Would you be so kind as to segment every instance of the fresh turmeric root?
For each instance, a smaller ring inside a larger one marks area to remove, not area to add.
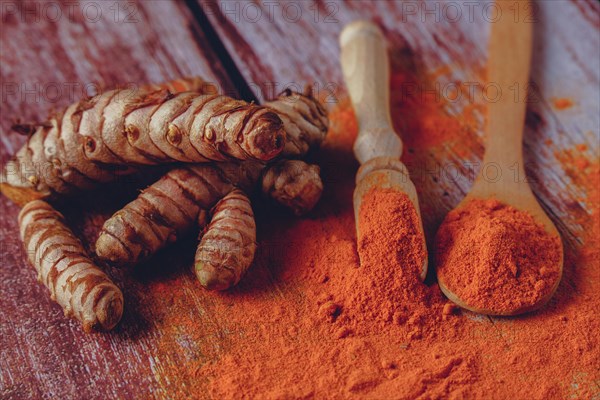
[[[287,140],[282,155],[286,157],[300,157],[306,155],[309,150],[318,147],[324,139],[328,130],[329,123],[326,110],[319,101],[312,97],[309,85],[303,94],[295,92],[289,89],[280,94],[276,100],[265,103],[265,106],[274,110],[282,120],[284,124]]]
[[[198,163],[236,159],[267,161],[278,155],[285,146],[285,133],[281,119],[270,109],[220,95],[191,92],[172,93],[167,89],[156,89],[156,85],[137,89],[123,89],[111,90],[69,106],[64,112],[52,116],[48,122],[35,125],[17,125],[16,130],[30,135],[25,144],[3,170],[0,182],[1,191],[19,205],[35,199],[45,199],[89,189],[100,183],[110,182],[119,176],[136,172],[143,166],[177,162]]]
[[[250,201],[242,191],[235,189],[218,202],[211,212],[212,219],[200,241],[195,258],[195,273],[202,286],[209,290],[225,290],[237,284],[252,263],[256,249],[256,229]],[[320,198],[323,188],[319,173],[319,167],[299,160],[283,160],[269,167],[263,175],[262,184],[262,191],[280,203],[290,208],[299,215],[313,208]],[[203,216],[202,225],[205,221]]]
[[[105,273],[92,263],[80,242],[66,225],[62,215],[56,211],[46,202],[38,200],[28,203],[19,214],[20,233],[30,262],[38,271],[38,279],[50,290],[51,298],[61,305],[66,315],[74,317],[82,323],[85,331],[89,333],[93,329],[110,330],[120,321],[123,311],[123,294]]]
[[[53,198],[82,191],[113,180],[118,176],[135,172],[144,166],[180,161],[190,163],[231,160],[269,160],[282,151],[288,157],[302,156],[322,142],[328,129],[326,110],[307,92],[303,94],[286,91],[276,100],[261,107],[217,95],[215,87],[197,78],[143,87],[137,90],[113,90],[75,104],[43,125],[17,125],[15,129],[30,136],[26,144],[4,168],[0,187],[7,196],[20,204],[39,198]],[[132,264],[150,255],[187,232],[196,224],[203,226],[207,221],[207,210],[238,187],[249,191],[262,178],[262,191],[299,214],[309,211],[319,199],[322,189],[318,168],[299,161],[284,160],[266,168],[257,162],[192,164],[172,170],[104,224],[96,245],[98,257],[119,264]],[[240,259],[239,271],[244,271],[252,260]],[[215,268],[230,258],[223,257],[215,261]],[[237,192],[235,197],[238,202],[241,195]],[[232,204],[233,200],[222,203]]]
[[[180,168],[171,170],[158,181],[146,189],[134,200],[128,204],[105,222],[96,243],[96,253],[98,257],[117,265],[133,265],[189,232],[195,226],[200,210],[208,210],[220,199],[238,186],[249,190],[258,179],[261,168],[260,164],[250,162],[238,164],[230,163],[198,164],[185,165]]]
[[[256,230],[251,206],[248,198],[242,191],[235,189],[218,202],[212,211],[212,219],[200,241],[195,258],[195,273],[202,286],[209,290],[225,290],[237,284],[252,262],[256,248]],[[262,191],[280,203],[290,208],[298,215],[305,213],[314,207],[320,198],[323,188],[318,166],[308,164],[299,160],[282,160],[268,167],[262,178]],[[206,223],[203,216],[202,226]]]
[[[195,256],[195,273],[202,286],[210,290],[224,290],[236,285],[252,263],[256,249],[256,227],[253,213],[249,198],[240,189],[234,189],[216,204],[211,212],[212,218],[202,237]]]
[[[188,233],[195,226],[199,214],[204,210],[209,210],[223,197],[237,187],[251,193],[259,180],[262,172],[268,181],[264,177],[261,186],[264,193],[284,205],[292,208],[296,214],[306,213],[316,204],[323,189],[318,166],[310,166],[299,160],[283,160],[270,167],[255,162],[235,163],[191,164],[170,171],[140,194],[137,198],[118,211],[104,223],[96,243],[96,253],[100,259],[122,266],[133,265],[152,255],[165,246]],[[290,187],[282,187],[281,182],[290,182]],[[271,172],[271,168],[276,168],[276,172]]]
[[[164,177],[144,191],[137,199],[130,203],[105,222],[96,244],[96,252],[100,258],[118,265],[132,265],[149,256],[187,232],[194,226],[194,221],[200,210],[209,210],[220,199],[236,187],[249,191],[258,180],[263,166],[257,163],[247,162],[242,164],[222,163],[184,166],[170,171]],[[275,101],[268,103],[269,107],[281,113],[287,137],[293,139],[294,147],[285,146],[283,156],[303,155],[319,145],[324,138],[328,128],[327,114],[319,102],[308,93],[302,94],[286,91]],[[293,209],[296,214],[302,214],[312,209],[320,197],[322,186],[318,168],[299,161],[292,162],[283,160],[265,170],[262,184],[263,192],[282,204]]]
[[[276,201],[290,209],[297,215],[302,215],[314,208],[321,196],[323,190],[323,186],[320,176],[320,169],[317,165],[308,164],[299,160],[283,160],[270,165],[268,169],[264,172],[262,180],[262,192]]]
[[[209,290],[225,290],[237,284],[252,263],[256,249],[256,228],[249,200],[242,191],[235,189],[218,202],[212,211],[212,220],[206,229],[196,252],[195,265],[195,273],[202,286]],[[282,160],[268,167],[263,174],[262,183],[262,191],[278,202],[290,208],[299,216],[312,209],[319,200],[323,189],[318,167],[299,160]]]

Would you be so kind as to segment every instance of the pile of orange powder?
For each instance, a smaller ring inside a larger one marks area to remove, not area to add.
[[[518,210],[493,199],[485,200],[470,200],[465,206],[450,212],[439,229],[436,239],[436,266],[438,279],[472,310],[483,310],[494,315],[516,314],[529,311],[546,302],[554,292],[561,276],[562,248],[559,237],[548,233],[543,226],[537,223],[529,213]]]

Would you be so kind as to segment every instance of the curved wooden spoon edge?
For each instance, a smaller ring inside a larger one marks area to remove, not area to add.
[[[521,307],[511,311],[497,311],[479,308],[470,305],[461,300],[456,294],[449,289],[445,283],[441,274],[437,273],[437,279],[440,289],[449,300],[460,307],[469,311],[480,314],[492,316],[515,316],[535,311],[546,305],[554,295],[560,283],[562,275],[562,269],[559,274],[559,279],[557,279],[552,288],[547,294],[534,304]]]

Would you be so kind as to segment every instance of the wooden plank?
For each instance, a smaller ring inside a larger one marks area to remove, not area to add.
[[[78,5],[72,2],[1,2],[0,79],[2,83],[1,152],[3,163],[26,139],[8,130],[16,117],[26,121],[42,121],[50,109],[58,109],[101,87],[159,82],[183,76],[200,75],[231,92],[234,88],[208,41],[185,5],[180,2],[83,2]],[[0,199],[2,221],[0,228],[0,311],[0,398],[146,398],[160,395],[171,383],[158,376],[158,371],[168,371],[172,356],[161,350],[160,342],[176,340],[158,328],[157,320],[173,311],[171,301],[160,293],[148,293],[148,284],[160,280],[170,281],[176,291],[190,295],[200,293],[195,282],[181,267],[190,265],[189,257],[157,258],[158,265],[145,265],[146,271],[134,274],[108,269],[124,292],[126,303],[123,321],[113,333],[85,335],[77,322],[63,316],[60,307],[50,300],[47,289],[37,283],[34,269],[27,264],[18,235],[17,208],[4,197]],[[65,210],[72,225],[91,243],[104,219],[129,197],[136,195],[134,189],[117,198],[81,200],[80,206]],[[197,312],[206,343],[214,341],[213,316],[200,298],[191,312]],[[192,254],[194,244],[189,241],[187,251],[174,253]],[[160,265],[171,266],[171,277]]]

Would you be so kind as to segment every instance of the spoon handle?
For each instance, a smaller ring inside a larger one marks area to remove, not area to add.
[[[488,111],[486,131],[486,146],[485,163],[496,163],[503,167],[511,167],[517,162],[522,169],[522,141],[527,101],[527,90],[530,67],[532,40],[532,23],[524,21],[523,13],[517,14],[519,19],[515,22],[514,15],[505,11],[498,21],[491,23],[491,29],[489,46],[488,83],[486,93],[488,100]],[[498,5],[507,5],[503,9],[513,6],[512,2],[498,1]],[[530,3],[521,0],[518,7],[527,7]]]
[[[341,61],[344,76],[359,124],[359,133],[354,146],[354,153],[361,165],[372,158],[384,156],[399,158],[402,152],[402,143],[392,128],[389,105],[389,63],[385,39],[379,28],[370,22],[362,21],[357,21],[346,26],[340,35]]]

